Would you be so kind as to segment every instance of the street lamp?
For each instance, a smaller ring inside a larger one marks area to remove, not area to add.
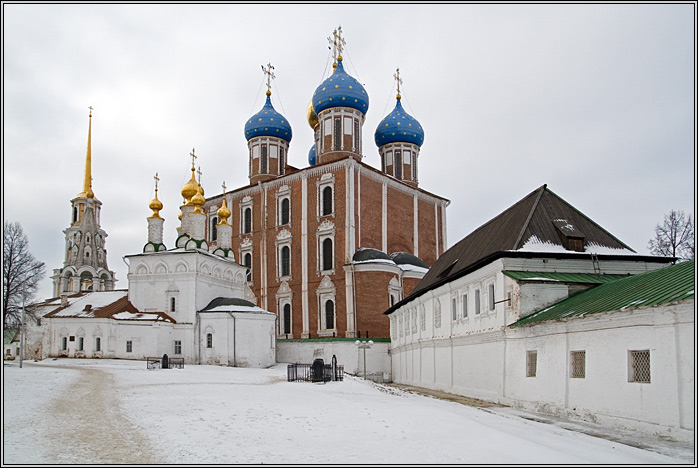
[[[358,348],[359,349],[363,349],[363,355],[364,365],[363,366],[364,380],[366,380],[366,349],[367,349],[371,348],[373,344],[373,340],[365,341],[355,340],[355,344]]]

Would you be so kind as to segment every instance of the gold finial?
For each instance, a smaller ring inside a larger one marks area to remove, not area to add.
[[[396,70],[396,74],[394,74],[394,77],[396,81],[397,85],[397,99],[401,99],[400,90],[400,85],[402,84],[402,80],[400,77],[400,72],[398,67]]]
[[[263,72],[267,77],[267,88],[266,94],[267,96],[271,95],[271,80],[276,78],[274,72],[273,74],[274,67],[270,64],[272,63],[268,63],[266,67],[263,64],[262,67]]]
[[[91,161],[91,120],[93,107],[89,106],[90,113],[89,114],[88,137],[87,145],[85,170],[83,187],[83,191],[77,195],[79,197],[94,198],[94,193],[92,190]]]
[[[150,202],[149,207],[153,212],[150,218],[157,218],[162,219],[159,214],[159,211],[162,210],[163,206],[162,202],[157,198],[158,186],[159,178],[158,173],[154,176],[155,184],[155,194],[154,199]]]
[[[222,185],[223,191],[222,205],[217,212],[218,218],[219,216],[219,221],[218,225],[227,225],[227,219],[231,214],[230,210],[226,207],[226,200],[225,196],[226,192],[226,186],[224,180]]]

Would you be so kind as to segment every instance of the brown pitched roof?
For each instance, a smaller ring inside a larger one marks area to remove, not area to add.
[[[565,238],[581,240],[587,255],[595,252],[600,257],[611,253],[615,256],[630,256],[639,260],[668,262],[664,258],[640,256],[636,252],[543,185],[497,216],[474,231],[442,254],[416,287],[411,295],[391,308],[386,313],[390,313],[395,309],[432,289],[449,282],[501,256],[573,256],[582,254],[569,249]]]
[[[118,320],[138,320],[165,321],[176,323],[172,317],[163,312],[140,312],[128,299],[128,291],[95,292],[68,296],[68,305],[62,307],[58,301],[56,309],[44,315],[45,318],[108,318]]]

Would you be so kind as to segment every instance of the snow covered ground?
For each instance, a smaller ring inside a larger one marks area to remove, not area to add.
[[[147,370],[144,361],[51,359],[37,363],[25,361],[21,370],[16,362],[3,366],[3,464],[83,464],[92,463],[147,464],[236,464],[557,464],[694,464],[694,448],[667,443],[658,451],[645,450],[522,417],[522,413],[505,408],[477,408],[406,392],[346,375],[345,381],[322,384],[286,381],[286,364],[263,370],[191,365],[179,370]]]

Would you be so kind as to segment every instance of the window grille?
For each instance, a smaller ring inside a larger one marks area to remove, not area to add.
[[[262,174],[266,174],[267,172],[267,145],[262,145],[261,150],[262,148],[262,151],[260,163],[260,173]]]
[[[95,351],[101,351],[101,337],[96,337],[95,342]]]
[[[536,377],[537,369],[537,351],[527,351],[526,372],[526,377]]]
[[[341,120],[338,116],[334,120],[334,150],[338,151],[341,150],[341,136],[342,138],[341,129]]]
[[[252,280],[252,274],[251,270],[252,264],[252,258],[250,253],[245,253],[244,258],[244,265],[247,269],[247,282],[251,282]]]
[[[326,271],[327,270],[331,270],[333,267],[333,247],[332,240],[328,238],[323,241],[322,246],[322,270]]]
[[[176,299],[175,297],[171,297],[170,300],[170,312],[175,312],[176,308]]]
[[[206,347],[208,348],[212,348],[212,334],[210,333],[209,332],[206,336]]]
[[[291,308],[290,304],[285,304],[283,308],[284,320],[284,334],[290,334],[291,332]]]
[[[290,248],[287,246],[283,246],[281,250],[281,276],[290,276]]]
[[[322,192],[322,216],[329,215],[332,213],[332,187],[325,187]]]
[[[83,351],[84,349],[84,339],[83,337],[79,337],[78,340],[78,351]]]
[[[395,176],[396,178],[401,180],[402,178],[402,164],[401,151],[395,151],[395,165],[394,170]]]
[[[570,354],[571,378],[585,378],[585,351],[572,351]]]
[[[335,329],[334,321],[335,317],[334,310],[334,303],[332,300],[328,300],[325,304],[325,316],[326,314],[325,321],[326,329]]]
[[[251,215],[252,217],[252,212],[251,208],[246,208],[244,211],[244,221],[243,226],[244,228],[243,233],[247,234],[252,232],[251,226],[252,220]]]
[[[174,340],[174,354],[182,354],[182,343],[180,340],[176,340],[175,342]]]
[[[650,364],[650,350],[629,351],[629,382],[651,383]]]
[[[132,341],[128,340],[130,341],[126,341],[126,352],[132,352]]]
[[[281,202],[281,214],[280,225],[285,225],[289,224],[290,220],[290,200],[287,198],[283,198]]]

